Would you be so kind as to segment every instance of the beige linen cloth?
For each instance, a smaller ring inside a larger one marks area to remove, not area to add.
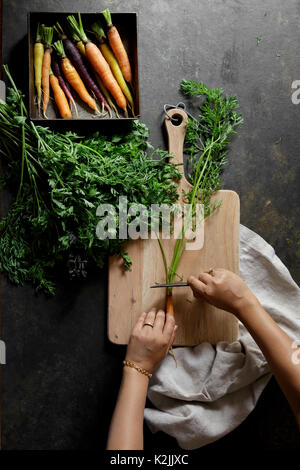
[[[220,342],[214,347],[208,343],[203,343],[195,347],[180,347],[175,349],[179,368],[175,367],[173,359],[169,354],[154,373],[149,386],[148,397],[156,409],[145,408],[145,421],[152,432],[162,431],[176,438],[179,446],[184,449],[196,449],[219,439],[237,427],[249,414],[254,408],[261,394],[271,377],[270,369],[262,353],[244,326],[239,323],[239,340],[232,343]],[[288,270],[276,255],[272,247],[256,233],[241,225],[240,230],[240,274],[258,298],[265,309],[290,337],[300,345],[300,289],[293,280]]]

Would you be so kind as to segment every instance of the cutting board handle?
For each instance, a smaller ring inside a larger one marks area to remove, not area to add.
[[[168,110],[169,117],[178,118],[178,124],[173,121],[166,116],[165,120],[165,124],[168,137],[168,147],[169,153],[171,153],[176,157],[172,159],[172,163],[178,163],[182,164],[178,168],[182,175],[182,177],[178,185],[179,202],[183,203],[182,202],[183,196],[182,190],[186,191],[186,192],[191,190],[192,186],[185,177],[184,169],[183,150],[184,141],[186,133],[188,117],[186,113],[181,109],[174,109]]]

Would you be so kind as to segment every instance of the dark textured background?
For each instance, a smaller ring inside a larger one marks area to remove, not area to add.
[[[113,12],[134,11],[139,14],[139,59],[142,120],[150,127],[153,144],[165,145],[162,129],[162,108],[164,103],[176,103],[183,98],[178,89],[182,78],[200,80],[212,87],[222,87],[229,93],[237,93],[245,122],[230,149],[230,159],[224,175],[224,187],[237,191],[241,199],[241,222],[257,232],[275,247],[278,255],[288,267],[296,281],[300,282],[299,251],[299,133],[300,107],[291,103],[291,82],[300,78],[299,38],[300,30],[300,1],[283,2],[279,0],[213,0],[209,2],[203,0],[107,1],[3,0],[3,63],[8,63],[19,87],[27,86],[26,16],[28,11],[99,11],[108,6]],[[2,338],[7,344],[7,363],[2,369],[2,436],[4,449],[104,449],[108,426],[118,390],[124,348],[110,345],[106,337],[107,273],[104,269],[99,275],[91,275],[85,284],[59,284],[57,296],[53,299],[36,296],[30,287],[15,288],[2,280]],[[272,380],[263,394],[255,410],[239,428],[207,449],[259,448],[264,449],[297,449],[299,437],[292,414],[276,383]],[[175,440],[161,433],[153,435],[146,428],[145,449],[163,449],[176,447]],[[7,198],[4,194],[1,210],[7,208]],[[257,45],[256,36],[261,36],[261,42]]]

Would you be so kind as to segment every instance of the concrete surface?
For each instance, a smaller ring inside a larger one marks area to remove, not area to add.
[[[260,234],[275,247],[277,253],[290,270],[295,280],[300,282],[299,251],[299,127],[300,107],[291,103],[291,83],[300,77],[299,37],[300,1],[260,0],[200,0],[114,1],[5,0],[3,4],[3,63],[8,63],[19,87],[26,88],[27,66],[26,17],[27,11],[99,11],[108,6],[113,12],[136,11],[139,15],[139,56],[142,121],[150,127],[153,144],[165,146],[161,124],[163,103],[175,104],[183,99],[178,87],[182,78],[202,81],[211,87],[223,87],[226,92],[238,94],[245,123],[230,148],[229,161],[224,174],[224,188],[236,190],[241,197],[241,222]],[[105,446],[106,436],[120,381],[124,348],[110,345],[106,337],[107,273],[105,268],[100,274],[90,274],[88,281],[80,285],[67,283],[59,285],[57,296],[53,299],[36,296],[30,286],[15,288],[2,279],[2,338],[7,344],[7,364],[2,369],[2,432],[4,449],[77,449],[96,450]],[[256,409],[237,430],[208,448],[213,451],[244,446],[248,449],[297,449],[299,437],[292,414],[277,385],[273,380],[262,396]],[[146,430],[145,447],[149,449],[176,448],[176,441],[161,433],[153,436]],[[4,194],[2,207],[5,212],[8,200]],[[197,112],[186,99],[190,112]]]

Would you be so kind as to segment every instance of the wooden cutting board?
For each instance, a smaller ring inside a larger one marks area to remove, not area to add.
[[[144,311],[149,311],[151,307],[165,308],[166,288],[151,289],[150,286],[156,283],[166,282],[162,257],[158,242],[154,239],[129,241],[127,245],[127,250],[133,261],[132,271],[124,271],[120,257],[111,257],[109,261],[108,314],[108,338],[115,344],[128,344],[131,332],[140,314]],[[238,273],[239,265],[239,226],[240,216],[238,195],[234,191],[222,190],[216,192],[211,200],[222,201],[222,205],[210,216],[204,221],[204,243],[202,248],[198,250],[190,250],[185,252],[179,266],[178,273],[186,280],[190,274],[195,275],[212,267],[222,267]],[[231,342],[237,339],[238,333],[238,323],[235,317],[228,313],[210,305],[204,301],[194,298],[189,287],[173,288],[173,298],[176,322],[179,326],[175,340],[174,345],[184,345],[189,346],[196,345],[204,341],[215,344],[220,340]],[[174,154],[179,162],[183,162],[183,144],[186,131],[187,115],[183,110],[175,109],[168,112],[170,116],[177,117],[181,120],[180,125],[175,125],[166,117],[165,121],[169,144],[169,152]],[[171,239],[162,241],[169,262],[171,258],[175,240]],[[178,188],[178,194],[182,195],[182,189],[188,190],[192,187],[184,177],[184,171],[182,166],[183,177]]]

